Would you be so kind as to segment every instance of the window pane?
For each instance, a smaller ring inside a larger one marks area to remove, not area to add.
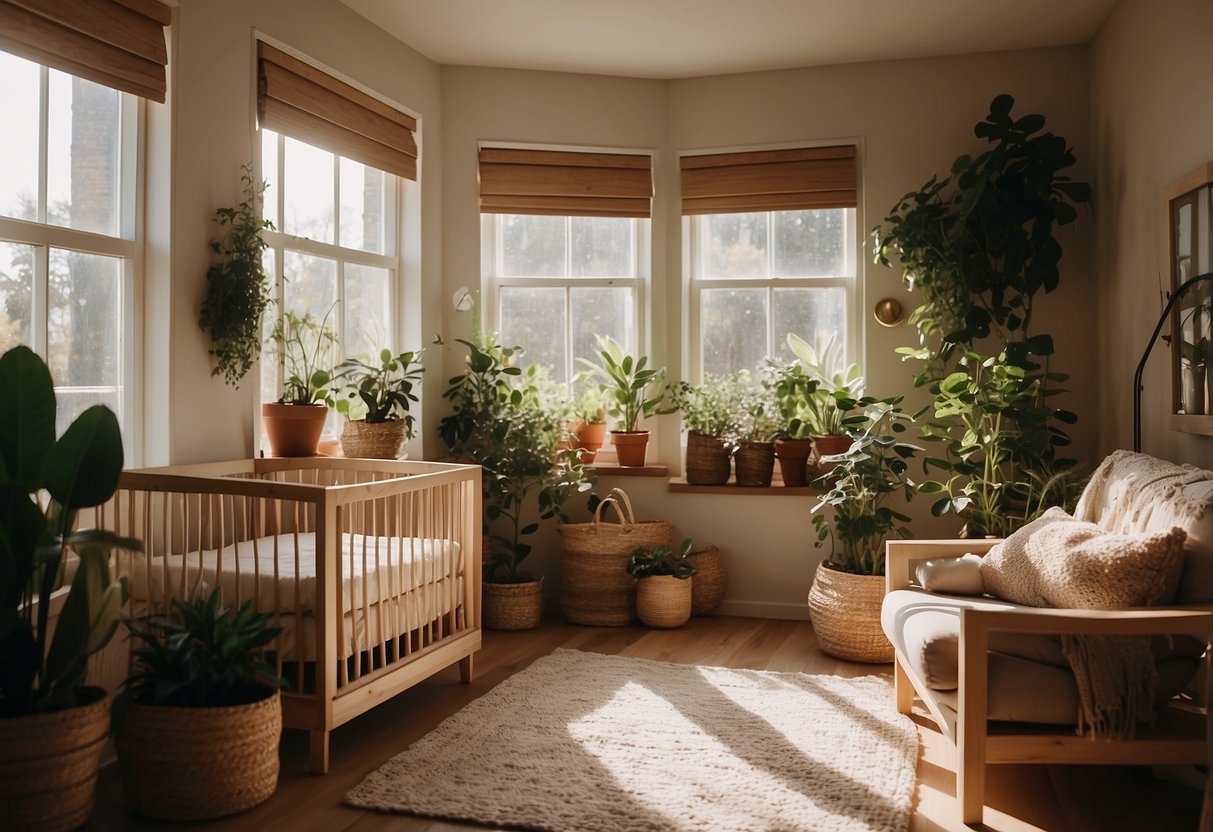
[[[86,407],[99,402],[108,404],[117,411],[117,391],[120,380],[121,285],[122,259],[51,248],[49,254],[48,344],[48,364],[58,392],[59,406],[58,426],[61,431]]]
[[[767,329],[767,289],[705,289],[701,292],[700,323],[703,374],[722,375],[745,369],[753,370],[760,366],[767,353],[768,336]]]
[[[0,78],[5,79],[0,85],[0,113],[5,114],[0,120],[0,215],[33,221],[37,220],[39,139],[39,109],[40,69],[36,64],[0,51]]]
[[[277,133],[267,130],[262,130],[262,139],[261,175],[266,184],[263,206],[263,217],[269,219],[277,230],[282,230],[282,220],[278,215],[279,195],[280,184],[278,180],[278,154],[279,146]]]
[[[49,99],[47,153],[47,223],[114,236],[118,233],[119,201],[120,94],[116,90],[51,69],[49,73]]]
[[[776,359],[782,361],[791,361],[794,357],[786,342],[787,333],[792,332],[812,343],[819,334],[824,336],[834,332],[839,342],[845,345],[847,336],[845,308],[846,294],[844,288],[815,288],[775,289],[773,293],[773,319]]]
[[[278,385],[278,366],[274,352],[270,349],[263,348],[260,361],[260,383],[261,401],[266,402],[276,401],[279,394]],[[275,262],[275,249],[267,248],[263,253],[263,266],[265,273],[275,285],[277,280]],[[270,307],[262,317],[263,347],[267,342],[277,317],[277,307]]]
[[[288,137],[285,141],[283,232],[289,235],[304,237],[321,242],[334,243],[334,155]]]
[[[518,215],[500,215],[500,224],[502,237],[501,272],[503,276],[564,276],[568,273],[565,257],[566,217]]]
[[[289,250],[284,253],[284,302],[286,308],[300,315],[310,313],[319,321],[328,318],[328,325],[335,330],[337,325],[333,319],[337,295],[337,264],[335,260]]]
[[[584,358],[597,363],[597,349],[596,334],[609,336],[631,353],[634,349],[635,337],[633,326],[635,315],[632,290],[628,288],[573,288],[571,292],[573,353],[572,374],[579,372],[576,358]]]
[[[568,368],[565,358],[565,343],[566,323],[565,292],[564,288],[526,288],[504,287],[501,291],[501,334],[503,345],[521,345],[524,349],[523,364],[535,363],[548,367],[556,380],[568,378]]]
[[[357,357],[367,361],[376,360],[381,349],[392,346],[390,335],[390,273],[387,269],[355,264],[345,264],[345,348],[343,357]]]
[[[599,277],[634,276],[635,271],[632,241],[634,222],[631,218],[571,217],[570,221],[571,229],[571,275],[579,277]]]
[[[741,277],[764,278],[768,277],[767,246],[768,213],[744,213],[703,216],[700,224],[703,234],[703,277]]]
[[[822,210],[772,212],[772,232],[773,242],[772,269],[774,277],[841,276],[846,270],[846,209],[826,209]]]
[[[342,158],[340,162],[340,246],[384,254],[384,237],[386,178],[383,172],[350,160]]]
[[[0,242],[0,353],[20,344],[33,345],[33,335],[31,323],[32,296],[34,279],[34,246]]]

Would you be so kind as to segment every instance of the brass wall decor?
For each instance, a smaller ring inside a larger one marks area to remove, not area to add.
[[[892,298],[886,298],[877,302],[874,308],[873,314],[878,323],[886,327],[895,327],[904,321],[903,310],[900,302]]]

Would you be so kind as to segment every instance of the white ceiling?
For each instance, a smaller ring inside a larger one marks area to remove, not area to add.
[[[910,58],[1089,43],[1117,0],[341,0],[344,4],[439,64],[504,67],[665,79],[878,60]]]

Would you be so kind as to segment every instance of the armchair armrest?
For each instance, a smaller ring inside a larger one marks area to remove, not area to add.
[[[944,557],[960,557],[967,553],[985,555],[1001,539],[924,539],[922,540],[891,540],[886,542],[886,592],[910,587],[910,576],[913,562]]]

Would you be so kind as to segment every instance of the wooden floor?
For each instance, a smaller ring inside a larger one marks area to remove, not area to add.
[[[323,777],[307,773],[305,735],[288,730],[283,740],[281,781],[275,796],[264,805],[225,821],[180,826],[192,830],[326,830],[450,832],[481,827],[371,812],[343,806],[342,796],[366,775],[469,702],[542,655],[565,648],[685,663],[850,676],[889,672],[889,667],[838,662],[822,653],[807,622],[718,617],[695,619],[679,630],[654,631],[643,628],[587,628],[549,620],[538,630],[521,633],[486,633],[483,650],[476,656],[476,679],[470,686],[459,685],[457,669],[450,668],[333,733],[331,772]],[[1008,765],[989,767],[984,829],[1000,832],[1161,832],[1196,829],[1201,795],[1196,790],[1153,779],[1146,768]],[[911,831],[961,830],[945,745],[926,716],[919,716],[921,742],[916,804]],[[142,821],[126,812],[116,765],[103,769],[93,818],[85,830],[166,829],[170,824]]]

